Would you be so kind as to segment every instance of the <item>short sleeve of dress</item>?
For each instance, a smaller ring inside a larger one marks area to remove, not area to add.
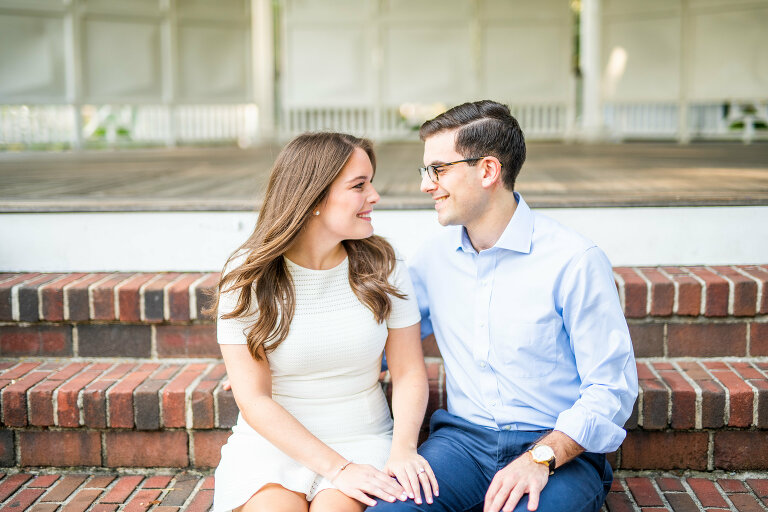
[[[219,344],[247,344],[246,331],[253,325],[254,319],[254,315],[243,317],[223,319],[222,316],[233,311],[237,306],[240,290],[222,293],[219,298],[216,327],[217,327],[217,340]],[[240,256],[233,259],[224,270],[224,274],[237,267],[245,260],[245,256]],[[251,305],[255,304],[255,298]]]
[[[386,323],[388,328],[404,328],[419,323],[421,318],[419,311],[413,286],[406,265],[398,254],[394,271],[390,277],[390,283],[407,297],[403,299],[390,295],[390,299],[392,304],[392,309]]]

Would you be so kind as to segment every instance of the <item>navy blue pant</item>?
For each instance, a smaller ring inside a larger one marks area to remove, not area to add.
[[[509,430],[495,431],[481,427],[440,409],[434,413],[430,422],[430,435],[417,451],[428,460],[437,478],[440,494],[429,506],[422,496],[423,505],[418,505],[412,500],[390,503],[380,500],[371,510],[378,512],[392,511],[469,512],[482,511],[486,492],[495,474],[524,452],[547,431],[526,432]],[[585,453],[555,470],[541,494],[538,512],[576,512],[599,511],[610,488],[613,476],[604,454]],[[514,511],[527,511],[528,497],[526,493]]]

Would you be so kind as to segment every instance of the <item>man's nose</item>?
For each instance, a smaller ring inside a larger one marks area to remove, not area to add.
[[[432,181],[426,173],[422,177],[420,185],[420,190],[425,193],[430,193],[436,188],[436,184]]]

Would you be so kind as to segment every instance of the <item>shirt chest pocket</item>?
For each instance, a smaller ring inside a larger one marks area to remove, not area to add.
[[[502,367],[509,377],[537,378],[546,376],[554,370],[557,362],[557,345],[555,324],[551,323],[534,324],[526,323],[505,322],[503,326],[503,333],[495,347],[496,354],[500,361]]]

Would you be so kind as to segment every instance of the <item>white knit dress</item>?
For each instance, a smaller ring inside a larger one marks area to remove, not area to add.
[[[267,357],[272,376],[272,397],[318,438],[349,460],[382,468],[389,456],[393,423],[387,403],[378,379],[382,355],[389,328],[401,328],[419,323],[420,316],[407,270],[399,260],[389,281],[408,297],[402,300],[391,296],[392,312],[385,323],[377,323],[371,311],[360,302],[350,287],[348,260],[329,270],[313,270],[302,267],[284,258],[295,287],[296,308],[287,338]],[[268,483],[277,483],[290,490],[304,493],[310,501],[321,490],[334,487],[332,483],[289,457],[251,428],[240,414],[232,434],[223,448],[221,461],[215,473],[214,512],[226,511],[243,505],[255,492]],[[241,319],[222,320],[221,315],[235,309],[237,294],[223,294],[220,301],[217,334],[219,344],[246,344],[244,331],[254,322]]]

